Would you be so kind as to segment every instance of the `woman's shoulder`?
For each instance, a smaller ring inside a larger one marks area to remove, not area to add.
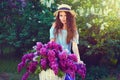
[[[54,21],[52,24],[53,29],[54,27],[55,29],[56,24]]]
[[[53,22],[51,27],[50,30],[53,31],[54,30],[56,25],[55,22]]]

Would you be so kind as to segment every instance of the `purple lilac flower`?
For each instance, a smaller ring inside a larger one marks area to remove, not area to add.
[[[52,50],[55,52],[55,56],[58,60],[59,59],[59,55],[61,52],[55,49]]]
[[[28,55],[28,59],[31,60],[33,59],[34,55],[34,53],[29,53]]]
[[[55,49],[57,44],[53,41],[52,42],[48,42],[48,48],[51,49]]]
[[[70,66],[70,69],[76,71],[77,71],[77,66],[74,64]]]
[[[47,56],[48,54],[48,58],[49,62],[52,62],[56,60],[57,59],[56,56],[56,52],[55,54],[54,50],[49,50]]]
[[[53,49],[53,47],[52,42],[48,42],[47,46],[48,46],[49,49]]]
[[[23,6],[23,9],[26,5],[26,0],[20,0],[22,8]]]
[[[22,57],[22,61],[25,62],[28,60],[32,60],[34,56],[34,53],[28,53],[30,54],[26,54]]]
[[[56,59],[57,58],[48,56],[49,63],[50,62],[52,62],[56,60]]]
[[[62,60],[59,61],[60,67],[64,72],[66,70],[67,66],[66,65],[66,61]]]
[[[44,59],[41,59],[40,64],[41,64],[41,68],[45,70],[47,67],[47,62],[46,58],[42,58]]]
[[[62,51],[62,46],[61,45],[57,45],[56,50]]]
[[[36,50],[38,51],[42,48],[43,44],[41,42],[37,42],[36,45]]]
[[[19,73],[25,65],[25,64],[26,63],[22,62],[18,64],[17,69]]]
[[[63,52],[59,53],[59,59],[62,60],[66,60],[67,59],[67,55],[66,51],[61,51]]]
[[[27,5],[26,0],[18,0],[16,1],[20,3],[22,8],[23,8]]]
[[[85,77],[85,74],[83,70],[79,69],[78,70],[77,72],[80,76],[81,74],[82,79],[86,78]]]
[[[40,53],[38,53],[42,56],[46,57],[47,55],[47,49],[43,47],[43,48],[40,49]]]
[[[49,63],[50,68],[54,71],[55,75],[59,74],[58,73],[58,68],[59,70],[58,66],[59,68],[57,61],[54,61]]]
[[[48,42],[48,48],[51,49],[55,49],[59,51],[62,51],[62,46],[61,46],[55,42],[53,40],[52,42]]]
[[[77,71],[77,67],[72,60],[67,59],[66,63],[67,61],[67,68],[65,72],[68,73],[74,80],[75,75],[75,71]]]
[[[53,50],[49,50],[48,53],[48,57],[52,57],[55,58],[56,54]]]
[[[51,65],[51,67],[55,74],[56,76],[58,73],[58,65],[59,64],[55,63]]]
[[[76,64],[77,66],[77,72],[80,76],[81,74],[82,79],[84,79],[86,75],[86,69],[85,64]]]
[[[51,66],[55,64],[57,64],[57,60],[56,62],[55,60],[50,62],[49,63],[50,68],[53,68]]]
[[[53,49],[55,49],[59,51],[62,51],[62,46],[54,42],[52,42]]]
[[[18,64],[18,72],[20,72],[22,68],[27,66],[27,72],[23,75],[22,80],[26,80],[28,77],[30,73],[34,73],[37,68],[37,67],[39,63],[38,61],[37,63],[37,60],[33,59],[37,57],[35,56],[39,56],[41,57],[40,60],[40,67],[44,70],[48,69],[46,68],[50,68],[54,71],[55,75],[58,75],[59,70],[63,70],[61,71],[64,72],[68,74],[74,79],[75,75],[75,73],[78,73],[82,78],[83,79],[85,78],[86,74],[86,68],[84,64],[78,64],[77,62],[77,58],[75,54],[67,54],[67,52],[62,50],[62,47],[58,44],[54,42],[48,42],[48,44],[44,44],[44,46],[41,42],[37,42],[36,45],[36,49],[34,50],[37,50],[33,53],[25,54],[22,58],[22,62]]]
[[[69,68],[69,66],[73,66],[74,62],[72,60],[68,59],[66,60],[66,64]]]
[[[12,0],[8,0],[8,3],[11,8],[17,8],[16,2]]]
[[[30,73],[28,72],[27,72],[22,76],[22,80],[27,80],[28,76],[29,78]]]
[[[34,73],[37,67],[38,63],[37,61],[33,62],[30,62],[28,67],[28,71]]]
[[[74,61],[75,62],[79,61],[78,60],[76,54],[69,54],[68,57],[69,59]]]
[[[21,6],[24,7],[27,5],[25,1],[23,2],[22,2]]]

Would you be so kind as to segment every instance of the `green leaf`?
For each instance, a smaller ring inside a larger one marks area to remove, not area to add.
[[[42,67],[38,66],[35,72],[35,74],[39,74],[41,72],[41,68]]]
[[[42,56],[38,56],[36,59],[38,62],[39,64],[41,57]]]
[[[59,69],[58,76],[62,78],[63,77],[65,73],[63,72]]]

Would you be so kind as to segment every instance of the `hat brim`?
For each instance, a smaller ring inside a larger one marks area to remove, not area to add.
[[[76,16],[76,14],[74,10],[58,10],[54,12],[54,16],[57,16],[60,11],[70,12],[75,18]]]

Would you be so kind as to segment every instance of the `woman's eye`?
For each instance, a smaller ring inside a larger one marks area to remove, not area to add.
[[[62,15],[59,16],[62,17]]]

